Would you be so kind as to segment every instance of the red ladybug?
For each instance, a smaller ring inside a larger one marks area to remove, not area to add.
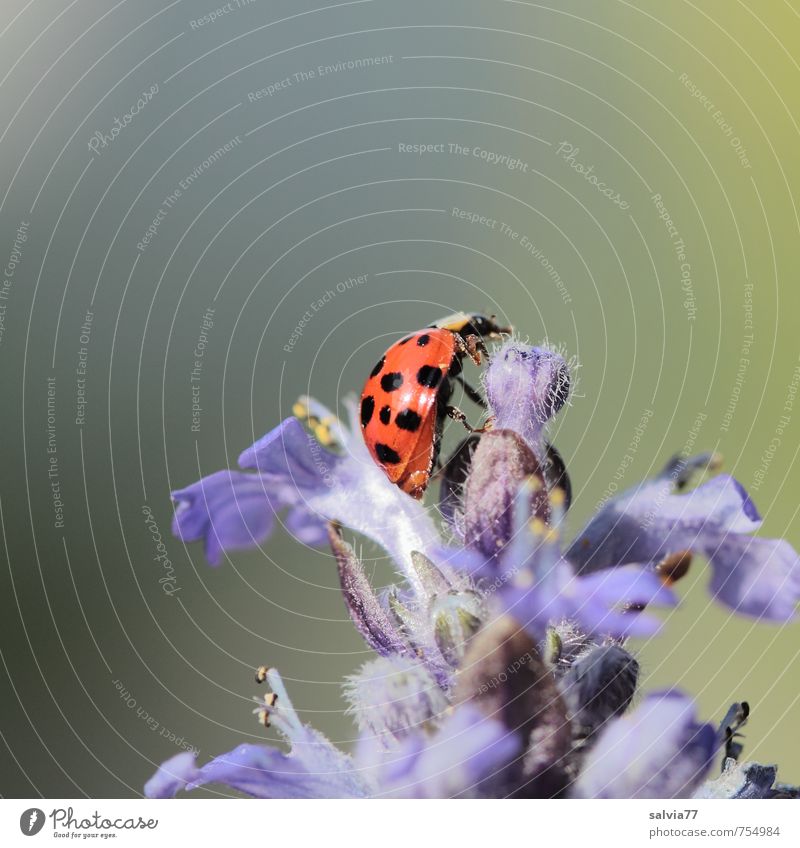
[[[390,480],[416,499],[422,498],[438,456],[445,415],[462,422],[468,430],[472,430],[461,411],[449,405],[453,378],[459,379],[468,395],[479,404],[485,405],[481,397],[460,378],[463,357],[468,356],[478,365],[481,361],[481,352],[487,353],[482,339],[493,339],[512,330],[498,326],[494,319],[475,314],[456,314],[410,335],[391,346],[372,370],[362,392],[360,410],[361,424],[366,444],[372,457],[384,470]]]

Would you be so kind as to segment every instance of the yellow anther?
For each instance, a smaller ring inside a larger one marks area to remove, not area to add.
[[[530,493],[535,493],[541,490],[542,486],[542,482],[537,476],[531,475],[526,478],[526,487]]]
[[[547,526],[543,520],[538,517],[534,517],[530,522],[529,526],[532,533],[537,536],[544,536],[547,531]]]
[[[547,543],[552,544],[556,543],[560,538],[558,530],[555,528],[549,527],[551,528],[547,528],[544,538]]]
[[[563,507],[566,501],[566,494],[562,488],[556,488],[551,492],[549,497],[551,505],[558,508]]]
[[[326,424],[319,424],[313,425],[314,433],[318,441],[322,444],[326,446],[330,444],[332,440],[330,430]]]

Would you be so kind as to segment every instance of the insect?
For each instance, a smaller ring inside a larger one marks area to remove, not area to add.
[[[471,432],[475,432],[462,412],[449,404],[453,380],[459,380],[468,396],[482,406],[486,406],[479,394],[464,382],[461,373],[463,359],[467,356],[476,364],[481,364],[481,353],[487,354],[483,339],[494,339],[512,330],[498,325],[493,317],[462,313],[450,316],[404,338],[390,347],[371,371],[361,395],[360,420],[366,444],[375,462],[382,467],[390,480],[415,499],[422,498],[438,458],[444,419],[448,416],[460,422]]]

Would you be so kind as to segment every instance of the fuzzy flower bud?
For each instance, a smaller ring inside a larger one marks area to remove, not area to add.
[[[489,557],[497,556],[511,541],[514,529],[514,506],[520,487],[527,481],[531,481],[529,514],[548,522],[550,517],[549,503],[544,474],[533,452],[525,441],[513,430],[493,429],[482,436],[473,456],[471,470],[463,490],[464,543]]]
[[[532,347],[510,339],[491,358],[485,373],[484,382],[488,403],[497,428],[514,430],[525,439],[539,458],[543,457],[542,431],[545,424],[554,417],[568,399],[570,386],[570,376],[567,362],[559,353],[542,347]]]
[[[582,748],[590,742],[609,719],[619,716],[629,707],[634,695],[639,677],[639,663],[622,645],[612,643],[592,647],[574,661],[562,680],[562,692],[568,705],[573,725],[573,733]]]
[[[564,792],[569,782],[570,724],[552,672],[542,659],[536,645],[524,629],[511,617],[505,616],[484,627],[473,639],[458,677],[454,698],[456,704],[469,702],[475,704],[485,715],[502,722],[509,733],[519,736],[525,754],[507,768],[503,778],[516,788],[512,793],[518,797],[555,797]]]
[[[391,748],[411,732],[423,729],[431,729],[448,707],[448,700],[430,673],[422,663],[409,658],[397,657],[385,657],[372,660],[364,664],[357,673],[348,678],[345,687],[345,696],[350,703],[349,713],[354,716],[358,729],[372,736],[383,748]]]

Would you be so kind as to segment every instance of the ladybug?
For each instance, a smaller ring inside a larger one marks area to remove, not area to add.
[[[390,480],[415,499],[421,499],[438,458],[444,419],[448,416],[462,423],[470,432],[474,432],[463,412],[449,405],[453,380],[458,379],[471,399],[484,407],[484,400],[461,377],[462,361],[466,355],[479,366],[482,353],[487,354],[483,339],[494,339],[511,332],[511,328],[500,327],[493,317],[460,313],[446,318],[406,337],[391,346],[371,371],[361,395],[360,420],[365,442],[372,457],[383,469]]]

